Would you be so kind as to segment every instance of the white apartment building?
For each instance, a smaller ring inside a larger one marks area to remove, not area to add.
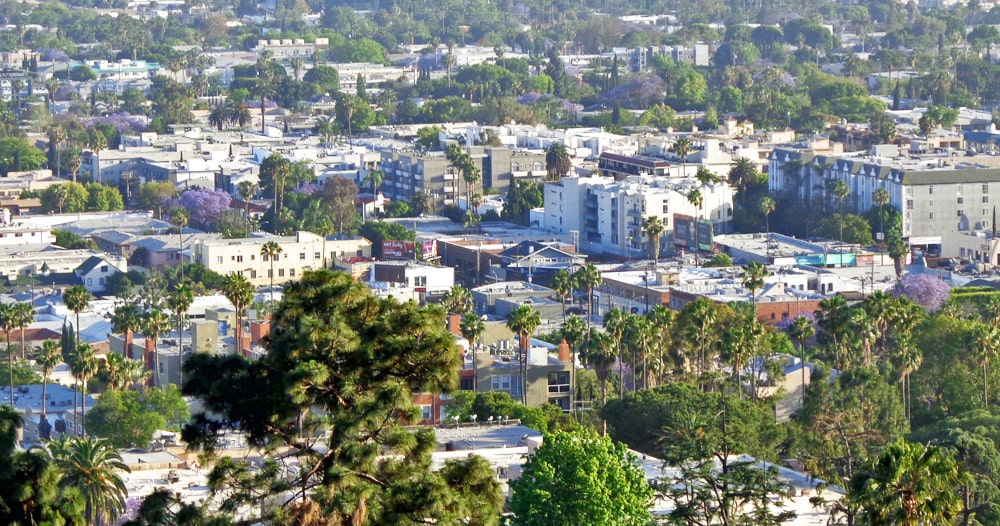
[[[282,60],[296,58],[305,59],[310,59],[316,51],[325,50],[329,48],[329,40],[326,38],[316,38],[314,42],[306,42],[302,39],[286,39],[258,40],[258,44],[251,50],[260,56],[265,52],[269,52],[275,59]]]
[[[18,223],[11,223],[10,211],[7,209],[1,209],[0,214],[0,247],[11,247],[33,245],[33,246],[54,244],[56,240],[50,228],[29,225],[25,225]]]
[[[87,64],[94,72],[99,80],[106,81],[116,81],[120,82],[144,80],[149,79],[156,75],[161,69],[160,64],[155,62],[149,62],[141,60],[122,59],[116,62],[101,60],[89,61]]]
[[[543,228],[562,234],[578,233],[580,250],[611,253],[628,257],[648,254],[649,246],[643,227],[647,218],[655,216],[660,218],[666,228],[661,240],[661,247],[666,246],[674,227],[674,214],[709,219],[716,224],[716,231],[723,230],[718,226],[732,220],[732,189],[726,184],[702,185],[696,180],[686,178],[643,176],[629,176],[624,182],[605,177],[565,177],[560,182],[545,184]],[[688,193],[697,188],[704,199],[701,208],[695,207],[688,199]]]
[[[223,275],[240,274],[247,278],[254,286],[265,286],[271,284],[273,268],[273,283],[279,284],[298,279],[307,271],[331,267],[334,260],[350,257],[371,257],[371,242],[363,237],[347,237],[331,236],[327,238],[305,231],[299,231],[293,236],[265,236],[236,239],[208,239],[196,241],[191,248],[191,260]],[[273,260],[261,254],[263,244],[274,241],[282,250]]]

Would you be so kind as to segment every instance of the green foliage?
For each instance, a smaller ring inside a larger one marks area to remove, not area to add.
[[[372,242],[372,255],[377,258],[382,256],[382,241],[389,240],[394,240],[415,241],[415,232],[406,228],[402,223],[379,221],[365,221],[359,229],[359,234]]]
[[[513,525],[560,526],[568,524],[599,524],[613,526],[644,526],[650,521],[649,508],[652,501],[653,492],[645,479],[645,472],[635,465],[635,458],[624,445],[590,432],[556,432],[546,435],[542,444],[527,460],[520,478],[512,483],[511,508],[515,515]]]
[[[845,214],[843,221],[843,242],[857,244],[864,246],[869,246],[874,244],[871,227],[867,220],[860,216],[852,214]],[[816,236],[825,237],[831,239],[840,239],[840,229],[841,225],[840,214],[835,214],[823,219],[820,224],[814,231]]]
[[[42,208],[45,212],[72,213],[85,211],[90,201],[90,196],[88,191],[83,184],[72,182],[65,182],[47,188],[41,192],[41,200]]]
[[[776,458],[778,445],[783,439],[783,433],[774,423],[773,409],[767,403],[742,400],[731,396],[699,391],[696,387],[682,383],[675,383],[627,394],[624,398],[610,401],[601,412],[608,424],[611,437],[639,451],[653,455],[665,455],[664,459],[671,463],[678,459],[689,458],[684,451],[671,449],[673,441],[663,438],[665,427],[696,417],[704,421],[717,423],[717,416],[722,407],[724,397],[728,415],[729,435],[724,435],[719,426],[707,426],[705,430],[707,443],[705,447],[717,447],[724,437],[731,442],[733,450],[765,459]],[[662,450],[666,443],[667,451]]]
[[[534,183],[529,181],[517,180],[510,188],[502,215],[503,219],[521,225],[528,226],[530,218],[530,210],[544,205],[543,196],[543,185],[540,183]]]
[[[6,176],[10,171],[23,171],[41,168],[46,159],[44,152],[32,145],[28,140],[22,138],[9,136],[0,139],[0,175]]]
[[[217,291],[222,289],[225,281],[225,277],[218,273],[213,271],[202,265],[197,263],[187,263],[174,267],[167,267],[163,269],[163,277],[166,290],[171,291],[175,290],[181,283],[191,283],[197,292]],[[183,281],[180,279],[183,274]]]
[[[714,254],[713,257],[702,266],[706,267],[733,267],[734,265],[732,258],[728,254],[722,253]]]
[[[29,361],[23,360],[13,360],[13,385],[33,385],[41,383],[41,377]],[[2,353],[3,358],[0,362],[0,378],[5,385],[10,379],[10,374],[11,368],[6,358],[6,352]]]
[[[87,205],[87,211],[111,211],[122,210],[124,206],[122,195],[117,188],[102,184],[92,182],[85,185],[89,195]]]
[[[477,422],[486,422],[489,417],[506,417],[513,420],[520,420],[522,425],[543,432],[574,429],[579,427],[575,420],[553,404],[547,404],[540,407],[528,407],[515,400],[506,392],[491,391],[478,393],[464,392],[455,393],[447,409],[448,418],[458,417],[458,422],[469,422],[470,415],[477,415]]]
[[[207,413],[197,413],[182,434],[192,449],[214,451],[217,431],[226,423],[237,422],[250,444],[275,452],[280,448],[284,457],[295,457],[304,468],[287,483],[285,471],[267,467],[251,472],[246,466],[222,461],[213,470],[209,483],[215,488],[227,485],[221,497],[223,510],[259,502],[260,490],[278,495],[291,486],[309,497],[331,521],[345,522],[363,512],[371,523],[414,524],[412,517],[450,524],[470,515],[485,525],[500,512],[499,484],[482,475],[482,460],[464,458],[445,471],[433,472],[428,468],[435,443],[432,429],[410,432],[402,426],[421,417],[412,395],[418,392],[451,392],[457,385],[460,356],[452,335],[445,330],[443,311],[376,297],[364,286],[346,275],[316,270],[289,284],[272,320],[273,328],[266,356],[251,362],[237,355],[215,357],[197,354],[187,360],[185,394],[202,398]],[[302,436],[324,436],[326,445],[321,453]],[[465,487],[478,487],[474,502]]]
[[[56,240],[55,244],[63,248],[70,249],[97,249],[96,243],[91,239],[85,239],[78,235],[68,230],[53,230],[52,232]]]
[[[190,417],[186,403],[176,385],[161,389],[148,389],[144,391],[108,391],[102,395],[95,406],[87,412],[87,424],[89,432],[107,439],[118,448],[143,447],[152,439],[153,432],[160,429],[179,430],[181,424],[187,421]]]

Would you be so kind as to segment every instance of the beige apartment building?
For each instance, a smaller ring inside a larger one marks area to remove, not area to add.
[[[331,236],[326,237],[300,230],[294,236],[265,236],[235,239],[216,239],[198,240],[191,246],[191,261],[201,264],[211,270],[224,275],[236,273],[244,276],[255,286],[271,285],[273,269],[273,283],[277,285],[300,278],[306,271],[332,267],[335,261],[356,257],[371,257],[371,242],[364,237]],[[273,258],[261,254],[262,247],[273,240],[280,248],[280,253]]]

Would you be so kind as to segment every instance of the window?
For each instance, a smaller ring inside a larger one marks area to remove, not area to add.
[[[268,278],[273,278],[274,276],[273,269],[268,269]]]
[[[964,204],[964,198],[962,197],[958,197],[957,200],[957,204]]]
[[[983,196],[982,199],[982,203],[989,203],[989,196]]]
[[[315,252],[314,255],[314,259],[321,259],[321,253],[319,252]]]
[[[243,261],[243,257],[242,255],[238,255],[236,256],[236,260],[238,263],[242,263]]]
[[[492,386],[492,390],[497,391],[509,391],[511,386],[511,375],[491,375]]]
[[[253,279],[257,278],[257,271],[252,269],[251,270],[251,276],[250,274],[251,279]]]
[[[929,195],[933,195],[934,188],[933,185],[930,185],[928,188],[928,193]]]
[[[930,212],[929,215],[929,219],[932,220],[934,219],[934,212]]]
[[[914,201],[912,200],[908,200],[907,199],[906,204],[907,209],[913,209]]]
[[[93,282],[92,278],[87,278],[87,286],[92,286]]]
[[[279,268],[281,269],[278,269],[278,273],[279,277],[284,277],[285,273],[284,269],[283,268]]]
[[[433,418],[433,406],[429,405],[420,405],[421,413],[421,419],[424,421],[431,421]]]
[[[475,391],[475,378],[466,377],[464,378],[460,378],[460,382],[459,391]]]
[[[223,257],[221,256],[217,256],[217,263],[221,264],[222,262],[223,264]]]
[[[957,210],[957,215],[958,217],[962,217],[964,214],[965,213],[961,210]]]
[[[268,262],[268,255],[266,254],[262,254],[262,261],[266,262],[267,260]]]
[[[984,183],[983,185],[982,183],[982,191],[983,193],[987,193],[989,190],[989,185],[988,183]]]
[[[302,252],[304,253],[300,253],[300,260],[306,260],[306,253]]]
[[[415,276],[414,279],[414,286],[417,287],[426,287],[427,285],[427,277],[425,276]]]
[[[107,273],[109,269],[108,265],[102,265],[100,269],[100,272],[105,273]]]
[[[930,207],[934,207],[935,205],[935,203],[933,199],[932,199],[928,201],[928,206]]]
[[[106,281],[105,278],[101,277],[103,278],[99,278],[99,284],[100,286],[104,286]]]
[[[289,273],[290,277],[295,277],[296,273],[296,269],[293,268],[289,270]]]

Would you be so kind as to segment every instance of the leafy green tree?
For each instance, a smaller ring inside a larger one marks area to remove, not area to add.
[[[87,210],[96,211],[111,211],[122,210],[124,206],[122,195],[118,189],[107,185],[92,182],[84,185],[89,194],[87,205]]]
[[[948,451],[936,446],[926,446],[901,439],[889,445],[879,456],[871,459],[851,478],[846,499],[860,508],[863,523],[875,526],[915,526],[927,524],[949,524],[958,516],[962,504],[959,491],[966,479],[955,460]]]
[[[12,171],[25,171],[41,168],[46,159],[45,153],[35,147],[26,139],[8,136],[0,139],[0,174],[5,176]]]
[[[835,239],[841,239],[846,243],[858,244],[862,246],[869,246],[874,244],[870,224],[863,217],[853,214],[848,214],[841,219],[841,215],[836,213],[820,221],[820,225],[814,230],[815,235]]]
[[[114,523],[125,510],[125,501],[128,493],[120,472],[131,472],[113,445],[107,440],[89,437],[68,437],[52,441],[49,445],[55,464],[62,473],[59,486],[77,490],[83,497],[85,505],[84,516],[87,524]]]
[[[459,460],[440,472],[430,471],[430,456],[435,443],[431,429],[411,431],[402,426],[420,419],[411,394],[418,392],[449,392],[456,387],[460,356],[452,337],[445,329],[443,311],[376,297],[348,275],[323,271],[309,272],[286,288],[284,299],[272,318],[274,326],[265,357],[251,362],[237,355],[215,357],[197,354],[188,359],[185,394],[203,399],[207,413],[198,413],[184,429],[183,437],[193,450],[214,450],[217,432],[224,423],[237,422],[251,445],[298,460],[303,468],[286,483],[284,471],[269,463],[255,472],[238,463],[222,461],[213,469],[212,480],[230,482],[225,486],[213,485],[225,510],[240,504],[259,504],[258,496],[293,491],[295,504],[312,502],[328,521],[412,525],[430,521],[444,524],[467,520],[477,524],[494,524],[500,507],[499,486],[481,476],[484,460],[474,457]],[[467,493],[468,486],[476,487],[476,497]],[[322,436],[323,448],[313,447]],[[264,509],[267,516],[277,511]]]
[[[569,524],[599,524],[613,526],[645,526],[649,521],[653,492],[646,480],[644,471],[635,464],[635,456],[627,450],[626,446],[591,432],[582,431],[573,433],[557,432],[546,435],[543,444],[529,456],[520,478],[512,483],[511,508],[515,515],[513,524],[522,525],[555,526]]]
[[[48,187],[42,191],[40,197],[43,210],[47,212],[70,213],[81,212],[85,211],[90,200],[90,195],[86,188],[83,184],[72,182],[67,182]]]
[[[189,420],[189,415],[187,405],[176,385],[163,388],[147,389],[143,391],[117,390],[105,392],[86,416],[90,433],[106,439],[117,448],[145,447],[152,438],[154,431],[163,429],[179,431],[181,425]]]
[[[544,205],[542,187],[543,185],[524,180],[516,180],[510,187],[508,193],[505,207],[502,214],[504,219],[527,227],[530,220],[530,210]]]
[[[130,205],[143,209],[155,211],[155,218],[163,219],[163,208],[169,206],[169,202],[177,197],[178,192],[172,183],[166,182],[151,182],[140,184]]]

